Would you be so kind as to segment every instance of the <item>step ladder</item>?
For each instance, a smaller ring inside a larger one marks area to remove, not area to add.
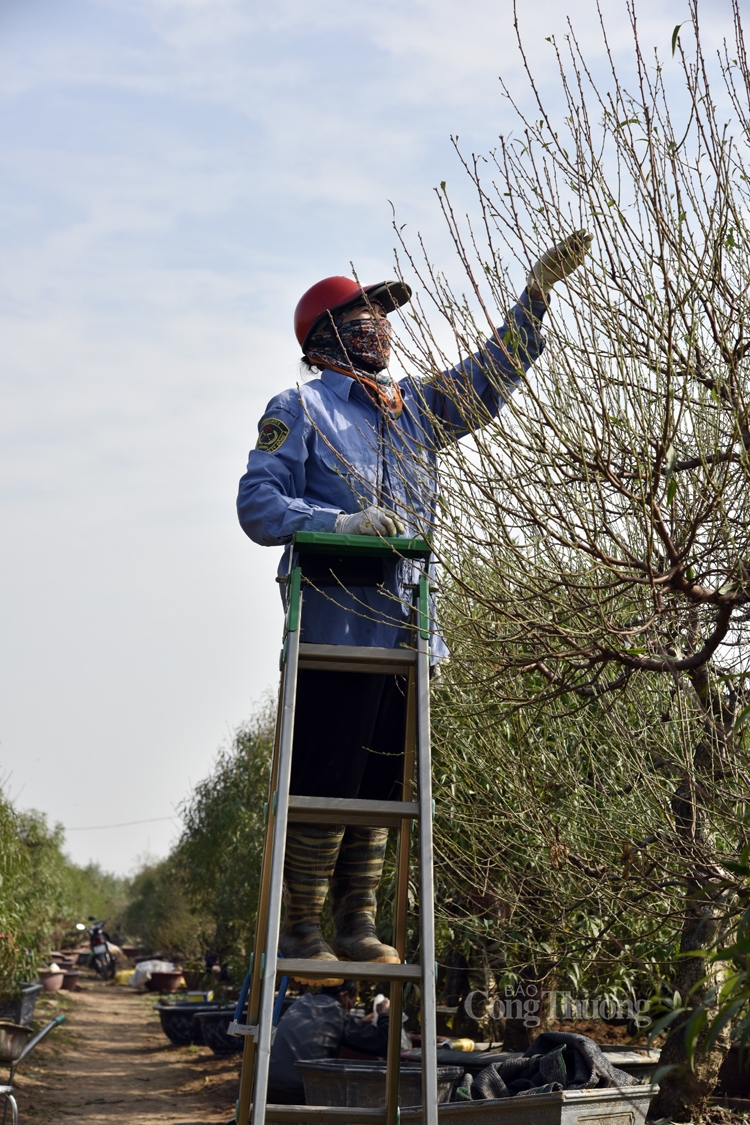
[[[429,546],[423,539],[299,532],[294,536],[287,586],[287,609],[281,662],[281,684],[270,782],[255,943],[249,970],[229,1032],[245,1036],[239,1096],[235,1119],[238,1125],[263,1125],[267,1122],[314,1122],[353,1125],[397,1125],[404,984],[419,984],[421,1001],[423,1125],[437,1125],[437,1089],[434,904],[429,696]],[[281,923],[282,883],[288,822],[394,827],[398,832],[393,939],[401,964],[278,958],[277,954]],[[335,975],[356,980],[391,980],[385,1109],[278,1105],[266,1104],[270,1055],[285,979],[274,1009],[277,976],[319,980]],[[289,794],[298,670],[307,669],[403,674],[407,682],[404,769],[402,800],[382,801],[297,796]],[[417,561],[420,576],[413,587],[412,647],[397,649],[300,643],[300,626],[305,584],[361,586],[381,582],[383,560],[395,556]],[[411,830],[414,821],[418,826],[421,964],[404,964],[408,902]]]

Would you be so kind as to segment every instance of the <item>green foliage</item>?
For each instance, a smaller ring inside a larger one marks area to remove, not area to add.
[[[449,947],[473,965],[491,962],[498,982],[505,975],[509,984],[523,976],[545,981],[547,987],[621,999],[671,996],[682,971],[687,888],[689,909],[710,891],[719,926],[731,926],[741,909],[732,861],[747,841],[747,825],[742,822],[750,746],[736,731],[731,754],[722,754],[720,786],[701,746],[713,748],[703,705],[689,683],[671,676],[633,675],[613,693],[567,691],[550,697],[547,680],[536,668],[516,672],[507,667],[524,652],[528,637],[510,627],[502,605],[519,597],[512,554],[498,557],[498,567],[481,573],[483,604],[477,605],[476,559],[455,559],[451,567],[465,582],[443,583],[442,625],[453,655],[433,691],[433,755],[436,799],[437,911]],[[707,886],[693,880],[694,853],[683,838],[684,791],[700,793],[699,836],[702,857],[711,876]],[[570,624],[562,604],[555,618],[562,634]],[[723,690],[720,677],[710,674],[717,693]],[[690,983],[678,986],[687,996]]]
[[[50,828],[44,816],[36,811],[18,812],[0,790],[0,935],[0,995],[11,995],[21,981],[33,979],[38,961],[50,947],[67,937],[73,937],[75,922],[98,910],[101,916],[112,915],[123,899],[124,882],[102,872],[94,864],[82,869],[70,862],[63,852],[64,835],[61,825]]]
[[[267,699],[249,722],[237,731],[230,746],[221,750],[208,777],[198,784],[183,806],[184,829],[177,845],[165,860],[148,863],[130,880],[116,878],[90,863],[85,869],[72,864],[63,853],[64,835],[61,825],[51,829],[41,813],[16,811],[0,789],[0,995],[12,992],[20,981],[33,977],[38,960],[54,945],[76,938],[75,923],[93,916],[109,919],[109,929],[139,940],[156,951],[198,959],[209,946],[244,973],[254,932],[264,831],[264,813],[275,722],[275,704]]]
[[[76,922],[86,920],[91,914],[98,919],[108,919],[110,931],[114,932],[122,928],[122,918],[128,899],[128,880],[103,871],[98,864],[90,863],[85,867],[80,867],[70,864],[66,864],[67,894],[68,907],[65,913]]]
[[[206,922],[195,910],[186,893],[180,873],[178,860],[174,853],[163,861],[146,864],[129,883],[129,900],[122,917],[123,930],[152,950],[170,957],[178,953],[191,958],[199,953],[205,944],[203,938]]]
[[[464,632],[453,634],[445,621],[453,656],[433,694],[434,781],[437,804],[436,835],[437,916],[452,950],[462,952],[470,964],[493,963],[496,977],[510,983],[527,976],[549,987],[616,999],[647,997],[668,987],[682,916],[681,880],[669,807],[675,772],[684,766],[683,738],[689,746],[689,729],[661,720],[670,705],[669,688],[641,680],[624,696],[606,702],[561,700],[558,707],[516,710],[507,703],[507,684],[493,684],[484,657]]]

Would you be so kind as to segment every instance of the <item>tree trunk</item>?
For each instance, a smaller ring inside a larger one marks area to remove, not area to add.
[[[463,967],[462,994],[458,1002],[458,1008],[453,1020],[453,1032],[456,1037],[466,1037],[478,1042],[502,1042],[505,1031],[505,1020],[493,1018],[493,1013],[497,990],[493,959],[486,950],[478,948],[473,951],[473,960],[481,957],[482,963],[481,967]],[[472,994],[471,1015],[466,1011],[466,998]]]
[[[719,1071],[728,1049],[728,1035],[723,1036],[709,1053],[705,1047],[706,1034],[700,1036],[696,1045],[694,1069],[689,1067],[684,1038],[684,1026],[689,1016],[678,1019],[672,1027],[661,1053],[660,1065],[675,1065],[676,1069],[661,1079],[659,1092],[651,1107],[650,1116],[656,1118],[668,1117],[675,1122],[687,1122],[705,1111],[707,1103],[717,1084]],[[680,945],[680,953],[709,949],[715,944],[719,928],[715,903],[705,900],[699,901],[696,887],[696,897],[686,912]],[[679,963],[676,978],[676,988],[685,1003],[691,988],[711,971],[711,964],[701,957],[689,957]],[[706,996],[711,985],[710,981],[698,987],[690,999],[691,1008],[697,1006]]]
[[[715,949],[721,923],[718,906],[721,891],[714,881],[717,871],[712,861],[713,849],[705,812],[698,798],[696,785],[692,778],[684,778],[672,797],[672,809],[682,852],[693,860],[692,876],[686,888],[685,912],[680,943],[680,954]],[[676,1122],[688,1122],[704,1111],[717,1083],[719,1070],[728,1050],[728,1032],[707,1052],[705,1044],[707,1035],[700,1036],[696,1045],[693,1070],[689,1065],[684,1037],[684,1027],[689,1017],[686,1013],[673,1024],[661,1053],[660,1065],[674,1065],[675,1069],[660,1080],[660,1091],[651,1106],[649,1116],[653,1118],[667,1117]],[[716,966],[703,957],[686,957],[677,962],[675,986],[683,1002],[694,1008],[703,1002],[717,982]],[[709,778],[716,756],[710,743],[702,742],[697,748],[694,756],[695,776]]]

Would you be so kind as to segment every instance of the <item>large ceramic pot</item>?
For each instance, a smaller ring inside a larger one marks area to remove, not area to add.
[[[234,1008],[225,1008],[217,1011],[201,1011],[196,1013],[196,1018],[201,1024],[204,1040],[216,1056],[224,1056],[243,1051],[244,1037],[227,1035],[227,1029],[233,1017]]]
[[[135,962],[139,957],[142,958],[150,956],[147,950],[142,947],[135,945],[123,945],[121,948],[124,956],[130,960]]]
[[[7,1064],[15,1062],[19,1057],[33,1033],[31,1028],[3,1021],[0,1024],[0,1062]]]
[[[59,991],[62,987],[65,974],[63,970],[57,969],[58,970],[47,969],[45,970],[39,970],[38,974],[41,980],[44,991],[54,992]]]
[[[69,970],[64,973],[62,988],[63,990],[72,991],[77,987],[80,974],[77,971]]]
[[[146,983],[146,989],[153,992],[168,993],[175,992],[184,986],[184,982],[182,972],[179,968],[172,971],[160,971],[152,972],[150,978]]]

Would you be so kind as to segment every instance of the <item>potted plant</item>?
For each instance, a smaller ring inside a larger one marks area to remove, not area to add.
[[[187,958],[183,963],[182,970],[186,988],[190,991],[194,991],[199,990],[205,986],[206,978],[208,974],[205,963],[202,958]],[[213,976],[211,978],[211,984],[215,983]]]
[[[19,949],[12,935],[0,932],[0,1021],[8,1022],[20,1026],[27,1026],[32,1021],[35,1002],[42,990],[41,984],[28,982],[28,977],[33,975],[33,958]]]

